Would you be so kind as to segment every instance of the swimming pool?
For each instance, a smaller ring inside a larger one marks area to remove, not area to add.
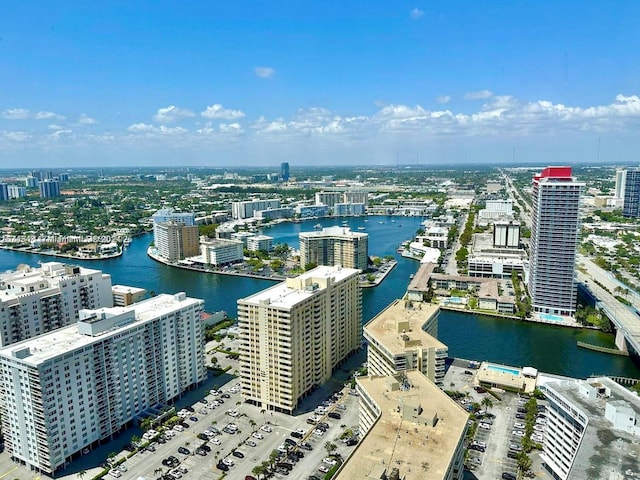
[[[539,316],[542,319],[546,321],[559,322],[565,321],[563,320],[565,319],[561,316],[550,314],[540,313]]]
[[[504,367],[496,365],[488,365],[487,368],[489,370],[497,371],[497,372],[510,374],[516,376],[520,374],[520,370]]]

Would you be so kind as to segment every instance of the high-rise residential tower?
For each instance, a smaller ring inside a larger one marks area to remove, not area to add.
[[[72,265],[67,265],[57,262],[45,262],[38,269],[22,265],[17,271],[0,274],[0,346],[6,346],[77,322],[80,309],[93,309],[103,307],[111,307],[113,304],[111,276],[100,271]]]
[[[0,349],[0,409],[5,444],[13,459],[51,476],[84,449],[120,432],[139,415],[147,410],[168,404],[186,390],[201,382],[207,376],[204,361],[204,337],[201,316],[204,301],[188,298],[183,292],[175,295],[163,294],[130,306],[81,311],[79,323]]]
[[[358,285],[359,271],[354,269],[321,266],[238,301],[238,310],[240,349],[240,371],[243,395],[248,402],[266,409],[280,411],[290,414],[296,409],[301,398],[330,379],[334,369],[360,347],[362,310],[360,289]]]
[[[44,198],[51,198],[60,196],[60,181],[51,179],[47,179],[40,182],[39,185],[40,192],[40,196]]]
[[[529,290],[534,311],[540,313],[571,316],[575,313],[577,288],[574,278],[575,260],[579,229],[578,217],[581,191],[584,185],[572,177],[571,167],[548,167],[533,178],[530,254]]]
[[[640,168],[630,168],[625,171],[624,179],[623,200],[624,198],[623,209],[623,216],[629,218],[640,218]]]
[[[345,267],[366,270],[368,265],[368,234],[360,232],[353,232],[347,227],[336,226],[324,228],[320,231],[299,233],[300,249],[300,261],[302,266],[312,263],[331,266],[340,265]]]

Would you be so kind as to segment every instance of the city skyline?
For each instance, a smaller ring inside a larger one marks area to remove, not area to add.
[[[529,6],[479,5],[462,1],[440,6],[417,2],[394,6],[353,2],[299,6],[285,1],[274,4],[184,5],[152,8],[138,5],[37,5],[38,17],[29,14],[37,6],[31,2],[9,7],[2,18],[0,100],[0,153],[6,165],[75,167],[99,163],[104,166],[139,165],[266,165],[359,164],[526,163],[567,164],[575,161],[621,163],[632,162],[640,142],[635,134],[640,116],[640,98],[633,52],[640,38],[633,22],[640,6],[628,1],[607,12],[599,2],[584,2],[578,11],[572,2]]]

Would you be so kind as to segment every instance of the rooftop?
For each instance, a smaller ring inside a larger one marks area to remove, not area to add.
[[[170,313],[180,308],[201,304],[202,300],[190,298],[181,293],[174,295],[164,294],[124,307],[106,307],[95,310],[85,310],[80,312],[94,314],[99,317],[103,314],[121,320],[130,319],[126,322],[120,322],[121,326],[116,323],[111,329],[105,330],[94,336],[84,334],[79,332],[79,325],[83,323],[96,323],[101,321],[92,316],[85,321],[80,321],[76,324],[61,328],[45,334],[0,349],[0,356],[11,358],[21,358],[23,363],[36,366],[61,355],[104,339],[105,336],[109,336]]]
[[[417,371],[409,371],[405,373],[410,388],[391,389],[395,377],[361,377],[356,380],[367,394],[378,406],[381,412],[380,418],[363,439],[338,476],[337,480],[358,479],[380,479],[384,469],[398,468],[403,479],[410,480],[427,478],[431,480],[444,478],[460,441],[466,432],[468,415],[460,406],[434,384]]]
[[[130,286],[122,285],[113,285],[112,287],[112,291],[113,293],[122,294],[134,294],[146,292],[146,290],[142,288]]]
[[[570,471],[570,478],[609,478],[609,472],[627,472],[627,477],[638,476],[640,472],[639,462],[640,454],[640,438],[631,434],[618,429],[614,429],[612,423],[605,418],[605,410],[607,403],[620,406],[624,402],[635,414],[636,418],[640,418],[640,398],[610,379],[605,377],[587,379],[588,384],[597,389],[607,388],[608,399],[603,395],[599,395],[595,400],[591,400],[585,395],[580,393],[579,384],[586,381],[567,381],[552,383],[551,387],[579,408],[589,419],[588,425]],[[629,474],[628,471],[632,471],[635,475]]]
[[[324,290],[331,284],[341,282],[350,277],[357,277],[360,271],[359,269],[344,268],[340,266],[319,266],[294,278],[289,278],[282,282],[243,299],[237,300],[241,303],[255,305],[269,305],[275,308],[289,309]]]
[[[424,331],[421,326],[439,310],[439,306],[418,302],[415,308],[406,308],[403,300],[396,300],[364,326],[365,332],[374,338],[394,355],[403,353],[408,349],[414,350],[417,345],[426,348],[447,349],[446,345]]]
[[[358,238],[368,237],[367,233],[358,232],[354,232],[348,227],[335,226],[323,228],[322,230],[309,232],[300,232],[299,235],[301,237],[317,237],[338,236],[342,237],[344,236]]]

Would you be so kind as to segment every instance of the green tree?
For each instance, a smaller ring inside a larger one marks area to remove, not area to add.
[[[317,267],[319,265],[315,262],[310,262],[306,264],[305,263],[304,270],[307,271],[312,270],[312,269]]]
[[[331,455],[337,448],[336,444],[328,441],[326,443],[325,441],[324,447],[328,454]]]
[[[531,467],[532,466],[532,462],[528,455],[523,452],[521,452],[518,456],[517,460],[518,464],[518,467],[523,473],[528,471]]]
[[[481,400],[481,405],[488,411],[489,409],[493,407],[493,401],[488,397],[484,397],[482,401]]]

